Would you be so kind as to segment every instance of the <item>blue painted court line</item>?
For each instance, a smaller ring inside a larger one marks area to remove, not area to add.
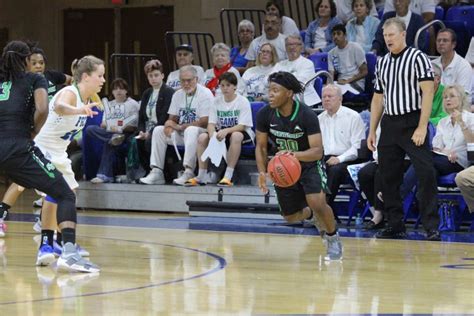
[[[273,219],[259,219],[216,217],[200,217],[152,218],[132,218],[108,216],[91,216],[85,215],[78,213],[78,223],[86,225],[113,226],[125,227],[146,228],[180,229],[187,230],[223,231],[232,232],[242,232],[276,234],[315,236],[319,235],[315,228],[304,228],[298,224],[287,224],[283,219],[279,220]],[[339,229],[339,234],[343,237],[372,238],[374,237],[375,232],[340,225]],[[458,232],[454,233],[442,233],[442,240],[445,242],[451,242],[474,243],[474,233],[464,232]],[[25,222],[34,222],[36,215],[24,213],[10,213],[10,220]],[[407,232],[409,240],[425,240],[425,236],[422,230],[409,230]]]

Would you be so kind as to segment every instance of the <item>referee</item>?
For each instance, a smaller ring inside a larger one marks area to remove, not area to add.
[[[381,133],[378,145],[379,168],[381,172],[383,188],[382,190],[388,226],[377,233],[376,238],[397,239],[406,238],[406,231],[403,219],[402,201],[399,189],[403,179],[404,170],[403,165],[405,154],[409,156],[414,167],[418,178],[418,189],[419,207],[423,224],[426,231],[428,240],[441,240],[438,230],[439,218],[437,212],[437,183],[430,150],[427,138],[427,128],[431,111],[434,88],[432,67],[428,58],[420,51],[406,45],[406,27],[403,21],[397,18],[390,18],[383,24],[383,35],[389,52],[378,61],[376,67],[376,74],[375,91],[371,105],[370,131],[367,141],[368,147],[371,151],[376,151],[376,129],[381,119]]]

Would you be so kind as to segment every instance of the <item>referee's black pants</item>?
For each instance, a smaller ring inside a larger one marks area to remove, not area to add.
[[[405,226],[403,220],[403,215],[402,199],[400,195],[400,185],[402,184],[404,172],[404,159],[405,153],[408,155],[414,167],[418,180],[418,192],[419,206],[422,222],[425,230],[429,231],[438,230],[439,218],[437,211],[437,185],[435,169],[434,170],[432,155],[428,142],[428,133],[423,146],[416,146],[411,139],[415,130],[418,126],[420,115],[419,111],[398,116],[392,116],[384,115],[381,122],[381,134],[377,149],[378,149],[379,164],[382,180],[382,188],[385,210],[384,215],[387,219],[389,227],[397,231],[405,231]]]

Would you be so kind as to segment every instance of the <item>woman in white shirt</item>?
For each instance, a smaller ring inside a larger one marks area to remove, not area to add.
[[[256,62],[256,66],[252,67],[245,71],[242,78],[246,86],[247,98],[251,101],[266,101],[268,98],[268,83],[267,78],[269,74],[273,72],[273,67],[278,61],[278,56],[275,47],[269,43],[265,43],[260,47]]]
[[[463,87],[459,85],[448,85],[443,92],[443,107],[448,116],[441,119],[438,124],[436,134],[432,142],[434,155],[433,158],[435,168],[439,175],[446,175],[451,173],[458,172],[469,166],[467,155],[467,147],[466,136],[474,130],[474,114],[466,110],[470,104]]]
[[[284,14],[284,6],[282,0],[269,0],[266,4],[265,8],[267,15],[268,13],[277,15],[281,17],[281,28],[280,33],[286,35],[299,34],[299,30],[294,20]],[[262,29],[263,31],[263,26]]]
[[[219,78],[219,85],[223,95],[216,97],[209,111],[209,116],[207,129],[207,133],[199,134],[197,151],[199,171],[198,176],[190,179],[185,182],[185,186],[193,186],[204,185],[210,181],[207,169],[208,165],[207,159],[202,160],[202,156],[209,143],[210,139],[215,135],[218,141],[225,141],[227,148],[226,160],[227,166],[224,176],[216,185],[228,187],[233,185],[232,179],[234,170],[240,156],[241,148],[242,144],[252,142],[255,136],[252,128],[253,124],[251,107],[249,101],[244,97],[236,93],[237,87],[237,78],[234,73],[229,72],[222,74]]]

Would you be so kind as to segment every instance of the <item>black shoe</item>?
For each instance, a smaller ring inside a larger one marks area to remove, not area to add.
[[[364,227],[365,230],[377,230],[381,229],[385,227],[385,223],[384,220],[382,220],[377,224],[371,220],[372,221],[367,222]]]
[[[435,230],[429,230],[431,231],[427,231],[426,236],[427,234],[426,239],[430,241],[441,241],[441,237],[439,231]]]
[[[391,227],[388,227],[384,229],[377,232],[375,236],[376,238],[381,239],[406,239],[407,237],[406,232],[403,230],[395,230]]]

